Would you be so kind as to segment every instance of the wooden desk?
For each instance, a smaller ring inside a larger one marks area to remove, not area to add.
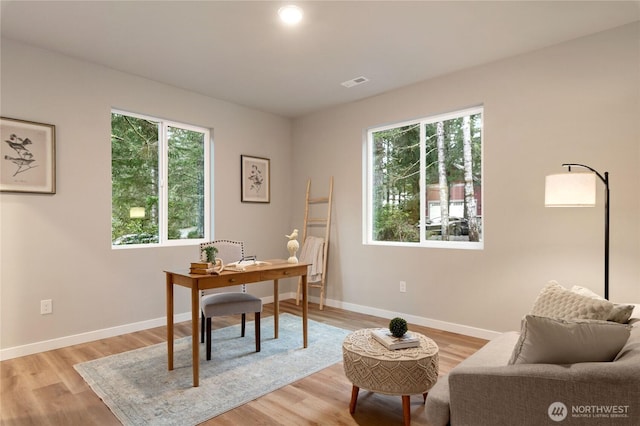
[[[245,271],[233,271],[225,270],[219,275],[200,275],[190,274],[187,269],[175,271],[164,271],[166,275],[167,344],[168,350],[168,369],[173,371],[174,347],[174,285],[179,285],[191,289],[193,379],[194,388],[199,386],[199,346],[200,290],[226,287],[272,280],[274,284],[274,336],[278,339],[279,300],[278,279],[301,276],[302,288],[303,348],[307,348],[307,327],[308,311],[307,288],[307,264],[292,264],[280,259],[267,260],[268,264],[264,265],[247,267]]]

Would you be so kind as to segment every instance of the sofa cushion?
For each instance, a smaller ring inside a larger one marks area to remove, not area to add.
[[[618,304],[614,303],[614,306],[607,320],[627,324],[634,310],[634,304]],[[589,289],[581,286],[574,285],[571,289],[572,292],[585,296],[601,300],[606,300],[600,296]]]
[[[530,313],[531,315],[555,318],[574,319],[584,319],[607,320],[614,307],[613,303],[603,299],[596,299],[576,293],[564,288],[555,281],[550,281],[541,291],[536,300]]]
[[[533,364],[537,363],[560,364],[570,364],[584,362],[602,362],[613,361],[627,341],[630,334],[630,327],[625,325],[613,322],[593,320],[568,320],[528,315],[523,319],[520,337],[514,348],[509,364]]]

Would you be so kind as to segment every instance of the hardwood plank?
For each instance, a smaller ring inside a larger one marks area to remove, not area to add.
[[[166,340],[166,326],[151,329],[0,362],[0,426],[49,425],[53,426],[80,425],[120,425],[119,421],[96,395],[73,368],[74,364],[163,342]],[[338,363],[323,370],[212,419],[202,424],[219,426],[245,424],[272,426],[290,426],[328,424],[342,426],[365,425],[399,425],[403,423],[401,397],[372,393],[365,390],[360,391],[356,410],[353,416],[348,412],[352,385],[345,376],[342,363]],[[431,337],[439,345],[440,375],[444,375],[460,362],[486,344],[485,340],[410,324],[408,328]],[[309,318],[349,330],[387,326],[389,320],[326,306],[321,312],[313,303],[309,308]],[[412,426],[427,426],[421,394],[410,398]],[[300,315],[300,306],[295,306],[295,300],[280,301],[280,312]],[[220,328],[239,323],[239,316],[216,318],[213,328]],[[175,338],[190,336],[191,322],[175,324]],[[263,317],[273,315],[273,303],[263,307]]]

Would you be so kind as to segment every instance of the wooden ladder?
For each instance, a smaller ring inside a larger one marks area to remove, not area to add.
[[[315,198],[310,198],[311,190],[311,179],[308,180],[307,185],[305,201],[305,210],[302,239],[303,245],[307,237],[309,228],[313,227],[324,228],[323,259],[321,278],[319,283],[308,283],[308,288],[320,288],[320,296],[319,309],[322,310],[324,306],[326,275],[328,260],[328,253],[331,218],[332,203],[333,183],[333,175],[329,182],[329,187],[328,196]],[[310,217],[310,205],[315,205],[318,204],[327,204],[326,216],[320,218],[314,217]],[[301,278],[299,278],[296,299],[296,305],[299,305],[301,292]]]

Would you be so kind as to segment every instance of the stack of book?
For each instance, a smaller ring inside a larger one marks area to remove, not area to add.
[[[215,264],[211,262],[191,262],[190,271],[191,274],[208,275],[219,274],[219,268],[215,268]]]
[[[402,337],[394,337],[388,329],[373,329],[371,333],[374,339],[390,350],[418,347],[420,345],[420,341],[418,337],[409,332],[405,333]]]

